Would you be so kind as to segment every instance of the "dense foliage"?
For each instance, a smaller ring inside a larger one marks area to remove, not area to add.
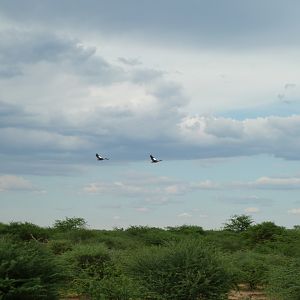
[[[55,299],[73,297],[84,297],[103,300],[182,299],[192,300],[227,299],[229,291],[245,285],[250,289],[263,289],[271,299],[286,300],[300,299],[300,234],[299,225],[295,225],[293,229],[288,229],[278,226],[272,222],[264,222],[254,225],[251,217],[244,215],[239,216],[235,215],[230,218],[221,230],[204,230],[201,226],[187,225],[176,227],[159,228],[143,226],[132,226],[126,229],[102,230],[88,229],[86,221],[81,218],[67,218],[63,220],[56,220],[52,227],[44,228],[31,223],[14,222],[7,224],[0,223],[0,299]]]
[[[0,299],[56,299],[58,295],[59,283],[61,283],[63,279],[61,266],[56,260],[55,256],[43,245],[34,241],[25,243],[5,238],[1,238],[0,243]]]
[[[128,265],[128,269],[131,276],[145,288],[144,298],[159,299],[163,300],[172,299],[192,300],[203,299],[212,300],[223,299],[233,285],[233,279],[223,264],[224,264],[220,258],[220,254],[200,240],[192,239],[188,239],[176,243],[172,243],[164,247],[147,247],[135,252],[135,256],[131,256]]]

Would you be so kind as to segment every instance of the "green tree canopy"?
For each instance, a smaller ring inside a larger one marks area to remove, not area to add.
[[[276,236],[278,236],[282,235],[284,231],[284,227],[277,226],[274,222],[266,221],[268,222],[263,222],[259,224],[252,226],[247,233],[248,236],[252,242],[257,243],[267,241],[271,241],[275,240]]]
[[[87,226],[87,222],[82,218],[75,217],[71,218],[66,217],[64,220],[56,220],[53,227],[55,228],[53,229],[57,229],[61,231],[75,230],[78,229],[85,229]]]
[[[245,231],[250,228],[250,227],[254,221],[252,220],[251,216],[246,215],[242,214],[244,215],[233,215],[224,226],[224,230],[227,230],[237,232],[241,232]]]

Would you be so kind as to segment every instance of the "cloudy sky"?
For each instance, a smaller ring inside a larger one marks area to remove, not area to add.
[[[257,222],[268,220],[287,227],[300,224],[300,63],[299,17],[300,2],[296,0],[254,0],[250,1],[230,0],[167,0],[85,1],[81,0],[41,1],[2,0],[0,7],[0,222],[28,221],[44,226],[52,225],[55,220],[73,216],[85,218],[92,228],[126,227],[131,225],[170,226],[193,224],[209,228],[219,228],[233,214],[249,214]],[[160,164],[150,164],[149,153],[163,160]],[[96,151],[109,159],[99,163],[95,158]]]

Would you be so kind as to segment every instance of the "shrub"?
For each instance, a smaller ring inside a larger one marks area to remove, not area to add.
[[[199,226],[193,225],[181,225],[183,226],[173,227],[167,227],[167,230],[173,233],[183,234],[186,235],[186,234],[191,235],[197,236],[199,235],[203,235],[205,232],[203,228]]]
[[[106,265],[110,262],[110,255],[108,250],[102,243],[97,245],[78,245],[71,251],[66,252],[62,254],[60,258],[68,263],[69,267],[68,269],[69,277],[71,284],[70,289],[76,291],[77,293],[90,295],[92,286],[94,285],[95,281],[100,281],[104,277]]]
[[[135,237],[138,240],[142,242],[146,245],[161,245],[165,244],[165,243],[175,239],[169,232],[163,229],[159,228],[144,226],[132,226],[125,230],[126,234],[127,232],[131,237]]]
[[[103,274],[103,268],[106,262],[110,260],[110,255],[108,250],[102,243],[97,245],[80,245],[76,246],[73,250],[65,253],[63,258],[68,261],[74,269],[76,275],[77,274],[84,270],[92,274],[96,273],[99,275]]]
[[[207,242],[212,245],[219,248],[224,251],[230,252],[234,252],[240,250],[245,249],[247,245],[246,240],[244,239],[242,234],[238,234],[234,232],[230,231],[207,231],[204,237],[203,238],[205,242]]]
[[[45,245],[35,242],[19,242],[6,239],[2,239],[0,242],[0,299],[20,299],[24,300],[29,299],[57,299],[59,283],[62,279],[62,269],[57,262],[53,254],[46,249]]]
[[[269,222],[264,222],[251,227],[246,233],[248,237],[252,243],[259,243],[267,241],[273,241],[277,238],[275,237],[282,235],[285,231],[286,230],[282,227],[278,226],[272,222],[267,221]]]
[[[291,260],[288,264],[284,265],[274,266],[271,270],[269,276],[269,280],[267,290],[268,294],[276,299],[281,300],[300,300],[300,259],[297,260]]]
[[[216,252],[199,240],[186,240],[176,244],[172,243],[165,247],[150,247],[142,249],[128,258],[127,267],[129,274],[147,290],[143,299],[150,296],[150,299],[170,299],[174,300],[179,299],[186,300],[201,299],[212,300],[222,299],[227,293],[232,285],[233,281],[232,277],[223,265],[223,263]]]
[[[131,300],[135,299],[140,300],[142,295],[140,289],[137,284],[133,279],[121,272],[121,271],[116,265],[112,264],[107,264],[105,267],[104,276],[101,278],[96,277],[90,278],[88,288],[85,294],[91,297],[91,299],[108,300],[106,299],[117,300]]]
[[[72,241],[66,240],[52,240],[48,242],[47,245],[52,252],[56,255],[59,255],[64,253],[65,252],[72,250],[73,246],[71,242]]]
[[[267,255],[257,253],[250,251],[239,251],[232,255],[232,260],[234,264],[237,269],[237,278],[239,281],[239,283],[247,284],[252,291],[259,285],[263,285],[267,280],[267,274],[269,270],[269,266],[266,260]]]
[[[111,234],[109,235],[107,235],[97,236],[97,241],[104,243],[109,249],[113,249],[118,250],[123,249],[121,250],[137,248],[140,244],[127,236],[122,237],[120,236],[115,236]]]
[[[27,222],[21,223],[23,222],[11,222],[10,224],[6,226],[2,229],[2,233],[5,234],[12,235],[24,241],[36,240],[40,241],[44,241],[48,239],[49,237],[49,230],[45,228],[40,227],[34,224]]]

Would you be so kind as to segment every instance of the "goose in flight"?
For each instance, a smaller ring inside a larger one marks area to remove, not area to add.
[[[151,162],[153,163],[157,163],[161,161],[163,160],[158,160],[154,157],[152,157],[154,156],[150,154]]]
[[[97,152],[96,155],[97,160],[101,161],[104,160],[109,160],[109,158],[107,158],[101,157]]]

